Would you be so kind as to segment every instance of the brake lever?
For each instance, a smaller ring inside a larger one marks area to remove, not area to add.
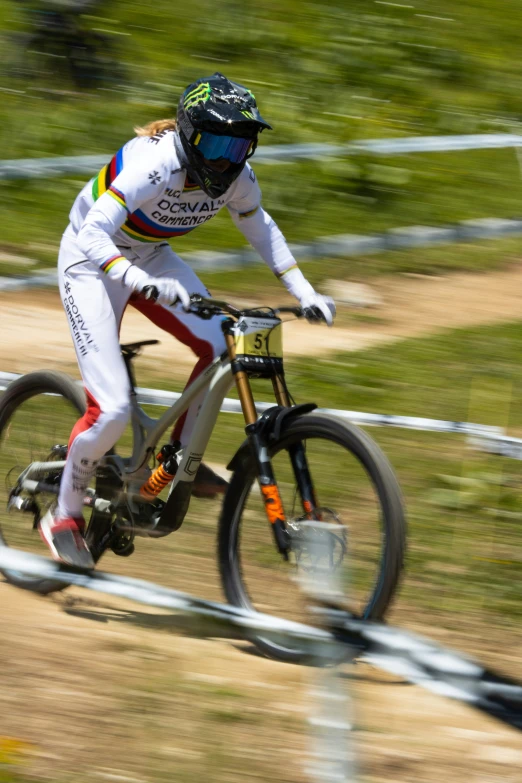
[[[216,314],[208,308],[202,307],[196,307],[192,305],[189,309],[188,312],[195,315],[203,320],[209,320]]]
[[[147,285],[140,291],[140,295],[146,300],[156,302],[158,298],[159,294],[158,288],[154,285]]]
[[[323,314],[320,309],[316,306],[312,306],[303,308],[303,314],[306,319],[309,323],[316,323],[327,322]]]

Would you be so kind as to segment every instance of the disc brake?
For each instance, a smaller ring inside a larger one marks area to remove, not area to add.
[[[347,551],[347,529],[342,524],[338,516],[329,508],[317,508],[314,512],[315,519],[310,519],[307,515],[287,522],[287,530],[291,543],[291,549],[297,566],[304,571],[311,573],[333,573],[339,568],[343,561]]]

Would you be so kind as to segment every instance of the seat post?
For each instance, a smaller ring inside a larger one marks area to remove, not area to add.
[[[127,353],[122,350],[122,354],[127,372],[131,386],[131,393],[135,395],[136,383],[134,368],[132,362],[133,358],[138,354],[134,353]]]
[[[120,344],[121,353],[124,360],[127,372],[131,385],[131,392],[135,395],[136,382],[133,364],[132,365],[132,360],[140,353],[143,346],[158,344],[160,340],[146,340],[140,342],[125,344]]]

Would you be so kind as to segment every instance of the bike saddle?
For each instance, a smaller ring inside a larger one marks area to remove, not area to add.
[[[121,353],[132,358],[132,357],[139,354],[143,346],[159,344],[161,341],[154,339],[150,340],[146,340],[133,343],[125,344],[120,344]]]

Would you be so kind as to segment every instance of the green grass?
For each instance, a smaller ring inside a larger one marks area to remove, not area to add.
[[[395,345],[376,348],[368,351],[336,355],[331,358],[295,361],[290,364],[294,395],[298,401],[305,397],[320,398],[322,405],[375,412],[459,420],[466,420],[474,396],[474,384],[478,383],[483,407],[480,411],[484,424],[494,423],[495,415],[503,416],[502,401],[497,399],[504,387],[512,387],[510,394],[510,422],[513,427],[522,427],[522,366],[520,362],[520,345],[522,338],[522,326],[518,322],[491,327],[447,330],[435,336],[406,340]]]
[[[520,615],[522,556],[519,515],[522,510],[522,484],[520,463],[469,450],[462,436],[371,428],[370,433],[383,446],[397,472],[405,496],[410,526],[410,543],[402,602],[439,611],[443,623],[454,627],[457,618],[479,611],[492,622],[511,622]],[[509,427],[515,433],[522,427],[522,369],[520,365],[521,323],[492,327],[451,331],[434,337],[405,341],[394,346],[317,361],[292,363],[290,372],[291,386],[298,402],[314,398],[321,406],[466,421]],[[452,494],[436,494],[441,484],[440,473],[456,477]],[[461,476],[476,480],[475,493],[470,497]]]
[[[264,134],[263,144],[315,141],[341,142],[370,137],[519,131],[521,71],[513,22],[518,9],[514,0],[497,7],[482,0],[467,0],[456,7],[447,0],[404,7],[338,0],[325,4],[302,4],[296,0],[268,0],[262,5],[236,0],[202,1],[195,17],[191,9],[177,9],[175,31],[168,0],[159,0],[152,21],[148,4],[115,2],[102,15],[85,18],[85,25],[105,30],[115,47],[114,57],[124,63],[126,78],[105,85],[106,90],[76,92],[52,62],[27,60],[25,75],[13,66],[18,50],[12,35],[27,28],[27,20],[12,0],[0,0],[0,11],[5,20],[3,66],[0,70],[0,87],[4,88],[0,110],[0,141],[6,158],[113,152],[132,135],[132,126],[159,116],[172,115],[183,85],[216,67],[253,86],[264,114],[274,123],[274,132]],[[508,217],[519,214],[522,189],[518,166],[512,149],[382,157],[371,156],[257,167],[266,205],[290,241],[299,242],[336,233],[370,233],[408,224],[445,225],[456,220],[493,215]],[[3,214],[1,247],[27,252],[27,224],[31,224],[31,241],[56,247],[82,178],[72,177],[32,182],[0,182],[0,208]],[[222,217],[175,243],[179,253],[201,248],[222,249],[244,245],[243,236],[231,229],[229,219]],[[44,265],[55,262],[55,252],[32,251]]]

